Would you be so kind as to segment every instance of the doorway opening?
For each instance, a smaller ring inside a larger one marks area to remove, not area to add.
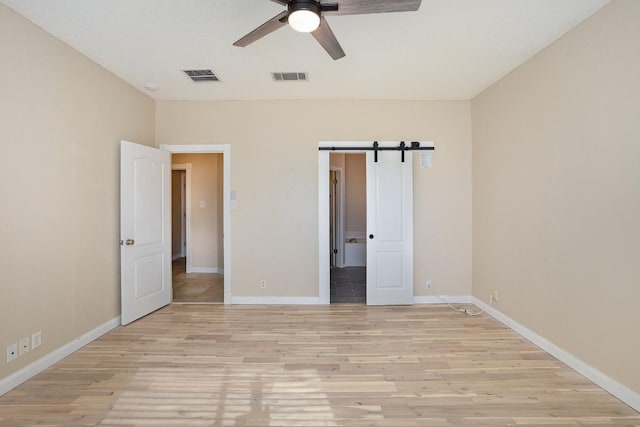
[[[172,153],[172,168],[185,171],[184,199],[184,233],[185,239],[184,252],[180,251],[177,244],[173,262],[173,285],[174,295],[173,302],[203,304],[231,303],[231,148],[230,144],[192,145],[171,145],[161,144],[160,148]],[[186,279],[191,279],[193,286],[185,288],[187,292],[186,298],[182,298],[176,291],[176,284]],[[209,285],[212,279],[217,281],[214,291]],[[198,166],[202,162],[213,161],[203,168]],[[180,227],[176,225],[175,229],[177,234]]]
[[[330,303],[366,303],[366,222],[367,218],[366,207],[366,157],[364,153],[330,153],[329,189],[330,293]]]
[[[366,305],[403,305],[412,304],[414,300],[413,265],[413,152],[403,149],[400,141],[319,141],[318,146],[318,288],[318,300],[322,305],[331,303],[330,292],[331,251],[330,238],[330,153],[365,153],[366,187],[365,197],[366,215],[366,245]],[[344,252],[346,261],[346,244]]]
[[[173,153],[172,158],[172,282],[174,303],[224,303],[224,255],[223,232],[223,155],[217,153],[177,154]]]

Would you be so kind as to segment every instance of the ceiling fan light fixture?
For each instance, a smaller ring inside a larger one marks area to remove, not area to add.
[[[299,32],[303,32],[307,33],[315,31],[320,26],[320,15],[321,9],[318,3],[314,1],[308,1],[301,0],[297,1],[293,1],[290,5],[288,20],[289,25],[295,30]]]

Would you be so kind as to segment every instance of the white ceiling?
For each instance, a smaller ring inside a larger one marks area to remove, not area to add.
[[[160,90],[146,93],[157,100],[348,99],[401,99],[462,100],[470,99],[578,24],[611,0],[423,0],[419,12],[327,17],[347,56],[334,62],[309,34],[300,34],[286,26],[245,48],[233,47],[232,42],[285,9],[274,2],[267,0],[0,0],[5,4],[142,91],[146,82],[155,82]],[[180,70],[193,68],[212,68],[223,82],[194,83]],[[310,82],[272,82],[271,71],[304,71],[309,73]]]

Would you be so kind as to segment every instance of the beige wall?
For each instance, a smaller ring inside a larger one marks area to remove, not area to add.
[[[500,290],[499,310],[613,378],[640,393],[640,372],[637,368],[640,286],[640,226],[640,125],[640,50],[640,1],[617,0],[470,102],[349,101],[161,102],[155,107],[150,99],[0,4],[0,118],[0,141],[6,161],[0,176],[0,242],[0,348],[42,329],[44,346],[8,365],[0,362],[0,379],[119,315],[119,139],[127,139],[150,145],[157,144],[232,144],[232,185],[238,196],[238,209],[232,212],[234,296],[317,296],[317,141],[322,140],[433,140],[437,148],[431,170],[414,169],[415,295],[425,295],[424,280],[433,279],[436,293],[465,296],[471,292],[473,259],[473,294],[484,301],[492,290]],[[210,195],[194,196],[194,213]],[[259,289],[259,279],[268,279],[268,289]],[[223,265],[220,246],[216,253],[218,266]],[[471,116],[473,120],[473,164],[471,153]],[[473,199],[473,257],[471,251]],[[222,170],[220,155],[215,168]]]
[[[330,155],[330,167],[335,167],[339,168],[344,169],[345,165],[345,153],[335,152],[331,152]]]
[[[362,153],[346,153],[332,152],[330,155],[330,166],[333,167],[341,168],[343,172],[344,188],[344,205],[345,225],[344,227],[345,237],[353,237],[364,236],[366,233],[366,156]]]
[[[345,161],[345,237],[355,237],[360,236],[364,237],[366,233],[366,155],[362,154],[345,154]]]
[[[2,199],[0,215],[0,347],[3,351],[0,366],[0,379],[119,315],[119,139],[127,139],[150,145],[154,144],[154,102],[147,97],[2,5],[0,5],[0,142],[4,161],[0,173],[0,192]],[[4,350],[7,345],[42,330],[42,346],[10,364],[4,363]]]
[[[467,295],[471,292],[471,136],[470,102],[336,101],[264,101],[260,102],[161,102],[157,103],[156,132],[158,144],[231,144],[231,186],[237,193],[237,210],[232,211],[232,291],[234,296],[318,296],[318,140],[386,140],[409,139],[433,140],[437,146],[433,169],[423,170],[415,167],[415,295],[427,295],[424,284],[427,278],[432,279],[436,290],[442,294]],[[260,279],[267,279],[267,289],[259,289]]]
[[[618,0],[606,7],[554,44],[473,100],[473,294],[486,301],[491,290],[500,290],[501,299],[496,308],[589,364],[640,393],[640,309],[640,108],[640,1]]]
[[[172,164],[191,164],[191,264],[192,268],[209,269],[223,269],[223,210],[222,185],[223,181],[222,168],[222,155],[213,153],[207,154],[172,154]],[[204,208],[200,205],[204,201]]]

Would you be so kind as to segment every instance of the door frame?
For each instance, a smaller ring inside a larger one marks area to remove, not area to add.
[[[329,182],[330,160],[330,151],[318,150],[318,226],[319,258],[318,262],[319,274],[318,280],[319,286],[319,304],[330,304],[330,228],[329,223],[330,219],[329,192],[329,186],[326,184]],[[372,145],[372,141],[318,141],[318,147],[362,147],[363,149]],[[340,153],[366,153],[366,150],[350,150],[348,151],[340,151]]]
[[[318,263],[319,274],[318,278],[319,288],[319,304],[330,304],[330,261],[329,257],[330,253],[329,218],[329,187],[326,182],[329,182],[330,160],[330,155],[331,151],[318,150],[318,242],[319,256]],[[340,151],[340,153],[367,153],[364,149],[372,146],[373,141],[318,141],[318,147],[354,147],[362,149]],[[398,146],[400,140],[395,141],[378,141],[380,146]],[[433,146],[433,141],[419,141],[422,147]],[[414,163],[413,174],[415,175],[416,168]],[[413,249],[410,256],[413,257]],[[415,283],[414,285],[414,295],[415,293]],[[413,212],[411,214],[413,218]]]
[[[167,151],[172,154],[183,153],[195,154],[214,153],[222,154],[223,158],[223,241],[224,253],[223,258],[224,304],[231,304],[232,295],[231,284],[231,274],[232,270],[231,259],[231,172],[231,148],[230,144],[213,144],[191,145],[180,145],[160,144],[159,148]],[[189,249],[190,236],[188,233],[187,238],[187,247]],[[187,259],[189,263],[190,253],[188,249]]]
[[[336,267],[345,267],[345,247],[344,238],[345,204],[344,193],[345,189],[344,176],[345,176],[343,168],[330,166],[330,171],[336,172],[336,176],[339,176],[337,190],[338,188],[338,197],[336,197],[337,211],[336,224],[336,237],[337,241],[338,255],[336,258]]]
[[[191,178],[192,166],[190,163],[180,164],[172,164],[172,170],[185,171],[184,177],[186,182],[181,191],[181,214],[182,218],[181,229],[181,255],[186,257],[186,273],[191,273],[192,268],[191,261]],[[186,240],[186,245],[184,244]]]

